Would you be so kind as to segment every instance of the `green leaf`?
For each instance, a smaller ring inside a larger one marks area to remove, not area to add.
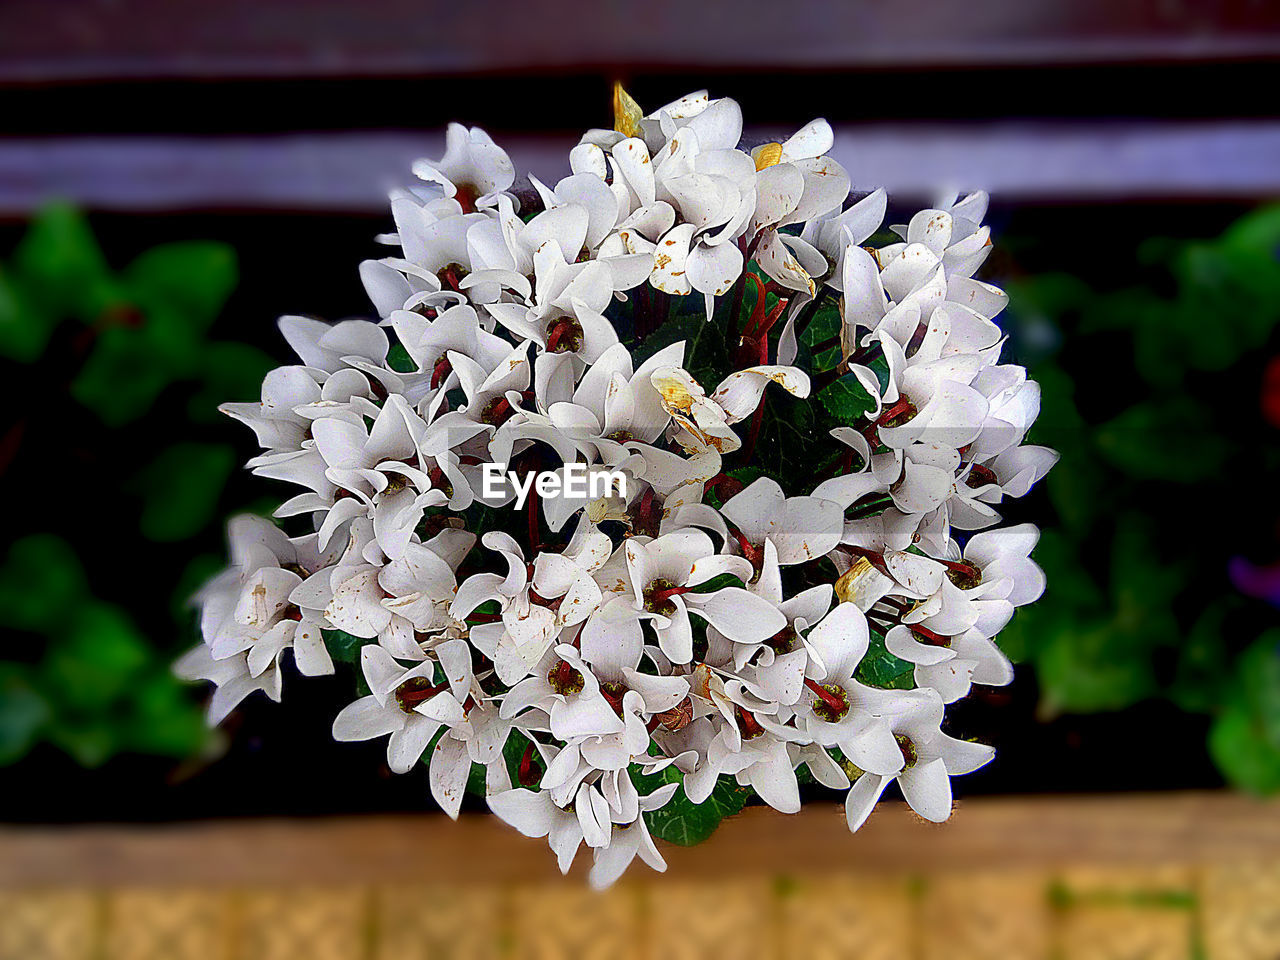
[[[1085,623],[1067,621],[1053,624],[1036,659],[1044,704],[1050,715],[1061,711],[1092,712],[1121,709],[1154,694],[1157,690],[1150,645],[1111,622]]]
[[[157,307],[144,315],[106,324],[98,335],[92,351],[72,384],[71,394],[109,426],[120,426],[147,413],[161,392],[171,383],[193,377],[206,358],[200,332],[184,315],[169,308]]]
[[[723,328],[717,324],[707,322],[705,315],[701,311],[694,315],[682,315],[672,318],[648,335],[633,350],[634,364],[637,368],[658,351],[676,342],[685,341],[684,361],[683,366],[709,393],[729,371],[725,350]]]
[[[119,299],[119,294],[100,248],[82,215],[68,204],[56,203],[44,208],[38,213],[14,253],[13,266],[34,308],[57,318],[70,316],[91,323],[110,304]]]
[[[827,347],[815,354],[811,352],[814,348],[839,336],[842,328],[842,319],[838,300],[827,300],[822,303],[808,323],[799,339],[802,346],[810,351],[809,368],[812,373],[833,369],[842,359],[840,346]]]
[[[1178,649],[1178,659],[1175,676],[1168,690],[1168,697],[1182,710],[1194,713],[1211,713],[1227,700],[1234,690],[1233,657],[1226,640],[1227,628],[1227,617],[1240,602],[1234,598],[1227,598],[1213,604],[1198,617]]]
[[[790,496],[811,491],[814,472],[821,465],[814,462],[814,451],[830,443],[830,439],[818,423],[812,406],[806,400],[800,400],[782,392],[765,394],[761,435],[754,455],[755,465],[767,475],[777,481]]]
[[[35,534],[20,539],[11,546],[6,562],[0,570],[0,608],[4,608],[6,621],[11,628],[41,632],[49,632],[64,623],[68,612],[77,609],[89,591],[78,556],[69,543],[54,534]]]
[[[130,698],[129,715],[122,727],[122,740],[129,750],[161,756],[186,757],[194,755],[209,742],[211,735],[202,711],[194,701],[189,687],[165,669],[161,669],[133,688]]]
[[[699,594],[711,593],[727,587],[734,587],[745,588],[745,584],[740,578],[728,573],[722,573],[700,584],[688,588],[688,592]]]
[[[0,664],[0,766],[10,764],[21,758],[33,744],[41,728],[47,721],[50,715],[50,710],[44,698],[32,685],[24,667],[17,664]]]
[[[168,384],[210,371],[210,363],[238,363],[251,356],[251,367],[259,367],[262,357],[243,348],[220,347],[215,357],[207,350],[202,337],[236,282],[235,256],[223,244],[185,243],[155,248],[139,257],[125,272],[128,297],[123,306],[105,315],[92,352],[72,384],[72,394],[110,426],[118,426],[145,414]]]
[[[102,723],[98,718],[86,719],[67,717],[59,717],[50,725],[46,738],[60,749],[71,756],[80,766],[91,769],[98,767],[124,748],[116,726]]]
[[[739,786],[733,777],[721,776],[711,794],[702,804],[695,804],[686,797],[682,783],[668,803],[659,810],[646,812],[644,816],[650,832],[656,837],[681,846],[693,846],[709,838],[725,817],[738,813],[752,795],[750,788]],[[641,795],[647,795],[666,783],[681,783],[681,773],[672,765],[656,774],[642,774],[638,765],[632,765],[629,772]]]
[[[126,613],[118,607],[96,601],[82,602],[71,616],[67,632],[53,641],[40,669],[40,685],[50,699],[77,716],[98,714],[130,693],[137,678],[153,661],[154,656],[147,643]]]
[[[359,638],[340,630],[323,630],[322,634],[327,649],[333,661],[355,664],[360,661],[360,652],[364,645],[377,642],[370,639]]]
[[[134,300],[144,313],[169,312],[182,317],[188,329],[203,331],[215,319],[236,285],[238,275],[235,252],[229,245],[212,242],[192,241],[156,246],[143,253],[124,270],[122,275]]]
[[[871,630],[868,651],[859,665],[856,677],[862,683],[884,689],[910,689],[914,687],[914,665],[895,656],[886,649],[884,636],[876,630]]]
[[[826,410],[833,418],[841,423],[851,425],[865,423],[864,415],[875,409],[875,402],[853,373],[849,373],[819,390],[816,396]]]
[[[1215,720],[1209,735],[1209,748],[1214,760],[1234,785],[1256,793],[1273,793],[1280,790],[1280,630],[1271,630],[1261,636],[1239,659],[1234,687],[1235,697]]]
[[[0,354],[22,363],[34,363],[42,355],[57,324],[59,318],[48,310],[39,308],[29,300],[20,284],[0,266]]]
[[[408,373],[416,371],[417,367],[404,345],[397,341],[390,346],[387,357],[387,365],[391,370],[401,373]]]
[[[141,480],[144,501],[140,521],[141,532],[149,539],[162,542],[172,542],[188,538],[205,528],[214,518],[220,496],[235,466],[235,453],[229,445],[192,443],[181,443],[164,450],[143,472]]]
[[[1232,448],[1228,439],[1207,420],[1205,410],[1185,396],[1171,400],[1141,402],[1097,429],[1096,447],[1104,458],[1119,469],[1136,478],[1187,484],[1200,482],[1217,475]]]

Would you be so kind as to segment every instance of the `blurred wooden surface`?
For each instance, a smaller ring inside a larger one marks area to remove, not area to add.
[[[512,0],[476,0],[472,3],[424,4],[418,0],[308,0],[225,0],[217,4],[177,4],[160,0],[10,0],[0,6],[0,80],[37,82],[128,77],[182,77],[452,74],[482,71],[553,70],[590,64],[772,68],[805,65],[810,69],[993,62],[1025,63],[1267,57],[1280,53],[1280,17],[1274,4],[1252,0],[1041,0],[1032,4],[976,0],[961,5],[926,1],[899,5],[865,0],[793,0],[785,5],[745,0],[706,0],[699,4],[610,2],[584,6],[575,0],[544,0],[539,5]]]
[[[1165,960],[1276,960],[1280,955],[1280,804],[1217,794],[987,800],[964,803],[947,826],[924,824],[900,806],[888,805],[857,836],[849,837],[837,810],[812,807],[794,818],[754,809],[728,823],[699,849],[665,849],[671,869],[662,877],[639,867],[607,894],[594,894],[583,885],[581,866],[560,879],[542,842],[526,840],[488,817],[413,817],[116,827],[0,828],[0,960],[433,960],[437,958],[736,958],[866,960]]]

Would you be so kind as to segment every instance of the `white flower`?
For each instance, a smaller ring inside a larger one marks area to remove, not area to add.
[[[837,545],[843,526],[843,519],[838,503],[816,497],[786,497],[778,483],[770,478],[762,477],[727,501],[721,512],[731,526],[730,533],[738,548],[757,570],[762,566],[764,544],[770,541],[777,550],[779,565],[792,565],[823,556]]]
[[[780,227],[809,221],[842,205],[849,193],[850,179],[841,166],[825,155],[835,140],[826,120],[815,120],[782,144],[765,144],[753,150],[752,155],[757,171],[757,206],[748,234],[755,238],[757,259],[767,274],[783,286],[812,296],[816,291],[814,280],[827,272],[828,264],[822,252],[806,239],[778,232]]]
[[[269,671],[277,672],[280,658],[285,649],[292,649],[296,665],[303,675],[312,676],[333,673],[333,665],[323,641],[321,611],[300,600],[305,594],[305,582],[335,558],[319,554],[315,534],[291,540],[270,522],[248,514],[234,517],[228,525],[228,539],[234,565],[203,588],[198,598],[201,605],[201,630],[213,660],[226,660],[244,654],[244,664],[253,679]]]
[[[445,155],[438,161],[418,160],[413,167],[414,174],[425,181],[439,184],[443,188],[445,196],[457,200],[465,212],[473,210],[480,199],[510,188],[515,178],[515,169],[508,156],[484,131],[474,127],[469,130],[459,124],[453,123],[448,126]]]
[[[208,708],[207,717],[210,726],[219,724],[251,693],[260,690],[277,703],[281,698],[281,675],[275,664],[255,677],[250,674],[245,653],[218,661],[214,659],[206,645],[200,644],[183,655],[174,665],[175,674],[184,679],[210,681],[216,686]]]
[[[358,265],[375,316],[332,324],[290,315],[279,326],[302,362],[268,373],[259,400],[221,408],[253,430],[261,449],[248,468],[296,488],[270,521],[237,517],[230,526],[231,566],[201,592],[203,643],[177,664],[181,674],[214,682],[213,723],[256,689],[279,701],[287,649],[302,675],[333,672],[323,633],[336,630],[365,641],[359,660],[370,693],[340,711],[332,732],[339,741],[386,737],[390,768],[405,773],[425,758],[430,794],[455,817],[479,764],[489,808],[526,835],[546,838],[564,871],[584,843],[592,850],[591,884],[608,886],[637,858],[665,869],[645,815],[675,803],[687,817],[724,782],[749,789],[778,812],[800,809],[799,766],[828,788],[845,790],[849,827],[857,830],[891,779],[923,817],[946,819],[951,778],[986,763],[992,750],[940,733],[946,707],[977,685],[1009,683],[1013,670],[994,640],[1016,609],[1044,591],[1033,526],[998,527],[1004,498],[1023,496],[1057,460],[1054,451],[1023,443],[1040,410],[1039,388],[1018,365],[1001,363],[1003,291],[974,276],[991,249],[984,193],[945,197],[894,228],[901,242],[875,245],[888,199],[882,189],[848,203],[849,175],[828,156],[834,134],[819,118],[784,142],[739,148],[744,119],[737,102],[698,91],[647,114],[617,87],[614,130],[589,130],[567,156],[564,175],[516,198],[510,157],[481,130],[450,125],[444,158],[413,166],[424,183],[391,193],[391,254]],[[826,317],[839,300],[841,357],[827,370],[801,349],[799,330]],[[871,400],[864,416],[848,416],[835,393],[855,381]],[[515,774],[504,753],[514,730],[528,744]],[[642,797],[636,783],[661,771],[663,786]],[[606,487],[570,490],[584,474]],[[740,309],[750,280],[755,305]]]
[[[607,846],[596,847],[593,866],[589,874],[589,882],[597,891],[611,886],[625,871],[636,856],[657,872],[666,872],[666,863],[654,843],[643,817],[643,813],[664,807],[678,788],[676,784],[668,784],[639,800],[639,814],[629,823],[618,824],[613,827],[611,841]]]
[[[371,644],[361,648],[361,667],[371,693],[344,708],[334,720],[333,735],[338,742],[373,739],[390,734],[387,752],[388,764],[394,773],[406,773],[416,764],[432,739],[442,726],[460,724],[465,720],[463,708],[451,691],[449,682],[433,683],[436,663],[425,661],[411,668],[402,667],[381,647]]]
[[[512,685],[533,671],[564,629],[582,622],[598,609],[603,595],[591,575],[606,561],[613,548],[606,536],[581,524],[577,534],[563,553],[540,552],[532,562],[531,576],[519,543],[507,535],[491,531],[482,538],[485,546],[505,555],[509,572],[505,577],[481,572],[465,581],[454,598],[452,616],[462,620],[484,601],[497,600],[501,609],[501,622],[473,629],[471,636],[480,649],[493,659],[499,680]]]
[[[599,681],[570,644],[562,644],[545,655],[532,675],[516,683],[503,701],[502,712],[505,717],[515,717],[528,708],[535,708],[549,715],[549,731],[560,740],[588,737],[602,737],[623,732],[626,726],[601,692]],[[566,779],[576,768],[577,750],[561,762],[570,766]]]
[[[744,581],[751,577],[749,564],[742,558],[716,553],[710,537],[698,529],[684,529],[645,542],[633,538],[624,544],[628,582],[621,596],[607,602],[599,614],[620,636],[639,633],[641,619],[650,621],[662,652],[675,663],[690,663],[693,654],[690,615],[699,617],[726,636],[744,643],[762,642],[784,628],[786,620],[773,605],[740,587],[729,586],[703,593],[695,588],[727,572]]]
[[[950,777],[972,772],[991,760],[995,753],[991,747],[956,739],[941,732],[942,706],[941,700],[922,698],[915,709],[892,718],[892,730],[901,754],[901,769],[895,775],[881,775],[869,772],[863,773],[852,786],[846,798],[846,817],[851,830],[856,831],[865,821],[889,782],[896,779],[906,800],[916,813],[927,820],[941,822],[949,818],[952,808]]]
[[[487,798],[490,809],[501,819],[528,837],[537,838],[547,837],[550,848],[556,855],[561,873],[567,873],[583,839],[583,833],[577,814],[555,804],[547,792],[516,788],[492,795]]]

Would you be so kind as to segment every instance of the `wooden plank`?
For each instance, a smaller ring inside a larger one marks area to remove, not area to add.
[[[1043,123],[870,125],[838,128],[832,156],[849,170],[856,190],[887,187],[897,198],[929,198],[943,185],[980,186],[1001,200],[1197,197],[1216,198],[1261,198],[1280,193],[1280,121],[1241,122],[1128,122],[1052,124]],[[254,137],[179,138],[139,136],[0,139],[0,215],[22,216],[52,197],[68,198],[92,209],[120,211],[231,210],[286,210],[379,213],[385,211],[387,187],[409,181],[412,159],[441,154],[440,136],[403,132],[307,134]],[[567,153],[576,138],[569,134],[500,136],[520,171],[553,183],[567,173]],[[747,143],[785,136],[785,130],[749,129]]]
[[[103,915],[103,899],[92,892],[78,889],[32,889],[0,890],[0,960],[91,960],[101,939]]]
[[[905,876],[875,877],[840,875],[813,877],[795,875],[795,871],[805,871],[808,865],[798,861],[787,865],[789,873],[779,885],[781,937],[780,957],[789,960],[915,960],[920,933],[914,883]]]
[[[962,803],[948,824],[926,824],[897,803],[885,803],[857,835],[847,833],[840,808],[814,806],[793,817],[754,807],[727,822],[708,842],[696,848],[665,847],[670,880],[794,873],[882,873],[972,871],[977,864],[998,862],[1002,870],[1076,864],[1152,866],[1280,858],[1280,804],[1224,793],[1147,796],[982,799]],[[507,882],[546,882],[560,877],[543,842],[524,839],[492,817],[465,815],[457,822],[430,815],[354,819],[224,822],[144,826],[0,827],[0,889],[56,885],[271,885],[285,883],[335,884],[423,882],[425,857],[449,864],[451,883],[492,883],[496,869]],[[571,876],[580,877],[591,859],[583,853]]]
[[[958,871],[926,879],[921,898],[921,928],[924,960],[988,960],[994,956],[1004,960],[1050,960],[1052,946],[1050,932],[1049,874],[1044,870],[1003,870],[989,864],[970,871]]]
[[[374,960],[496,960],[509,954],[511,930],[503,921],[510,916],[508,889],[501,885],[435,883],[398,883],[379,886],[376,895],[377,911],[374,929],[375,949],[368,955]],[[435,851],[427,851],[432,870],[438,869]]]
[[[242,902],[237,944],[233,955],[239,960],[347,960],[369,956],[371,943],[367,924],[368,894],[361,887],[349,884],[323,886],[307,883],[304,877],[295,877],[295,883],[287,887],[254,889],[241,892]]]
[[[486,71],[551,71],[589,64],[615,70],[639,66],[675,68],[695,64],[704,69],[804,67],[810,69],[937,64],[1062,63],[1132,60],[1195,60],[1268,57],[1280,52],[1280,17],[1274,5],[1217,4],[1201,0],[1163,6],[1140,0],[1047,0],[1014,6],[1003,0],[970,0],[966,4],[799,1],[778,4],[757,0],[709,0],[696,4],[595,4],[586,9],[576,0],[551,0],[535,7],[513,0],[423,6],[413,0],[312,0],[303,9],[291,0],[223,0],[217,4],[180,4],[159,0],[11,0],[0,6],[0,82],[42,82],[112,78],[459,74]]]
[[[1087,863],[1064,870],[1058,877],[1054,897],[1060,913],[1058,935],[1059,950],[1064,960],[1128,960],[1137,956],[1154,960],[1184,960],[1194,955],[1198,906],[1195,890],[1195,869],[1190,865],[1178,863],[1139,867]]]
[[[508,942],[519,945],[518,951],[510,951],[524,960],[558,960],[566,956],[581,960],[641,960],[645,950],[645,934],[643,930],[643,895],[634,883],[620,883],[602,894],[583,886],[529,884],[517,887],[510,892],[510,930],[504,932]]]
[[[224,892],[211,893],[197,888],[125,888],[114,891],[110,899],[102,956],[103,960],[227,960],[228,947],[227,940],[231,930],[231,897]]]
[[[766,877],[738,878],[726,870],[720,878],[692,881],[677,877],[665,878],[656,886],[649,884],[649,894],[653,901],[645,912],[640,960],[704,960],[709,957],[729,957],[744,960],[779,960],[780,950],[773,884]]]
[[[1280,861],[1262,862],[1252,859],[1246,861],[1236,860],[1207,867],[1201,874],[1200,892],[1207,957],[1237,960],[1274,960],[1280,956]]]

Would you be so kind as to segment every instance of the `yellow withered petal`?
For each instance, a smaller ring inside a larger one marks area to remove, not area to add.
[[[640,122],[643,116],[643,112],[639,105],[623,87],[620,82],[615,82],[613,90],[613,101],[614,129],[629,138],[638,136],[640,131]]]
[[[874,571],[874,567],[870,561],[864,557],[858,557],[851,567],[839,577],[834,586],[834,590],[838,599],[842,602],[855,602],[859,594],[859,584],[865,576]]]
[[[779,163],[781,159],[783,150],[782,145],[776,142],[770,142],[756,148],[752,152],[756,170],[760,171]]]

